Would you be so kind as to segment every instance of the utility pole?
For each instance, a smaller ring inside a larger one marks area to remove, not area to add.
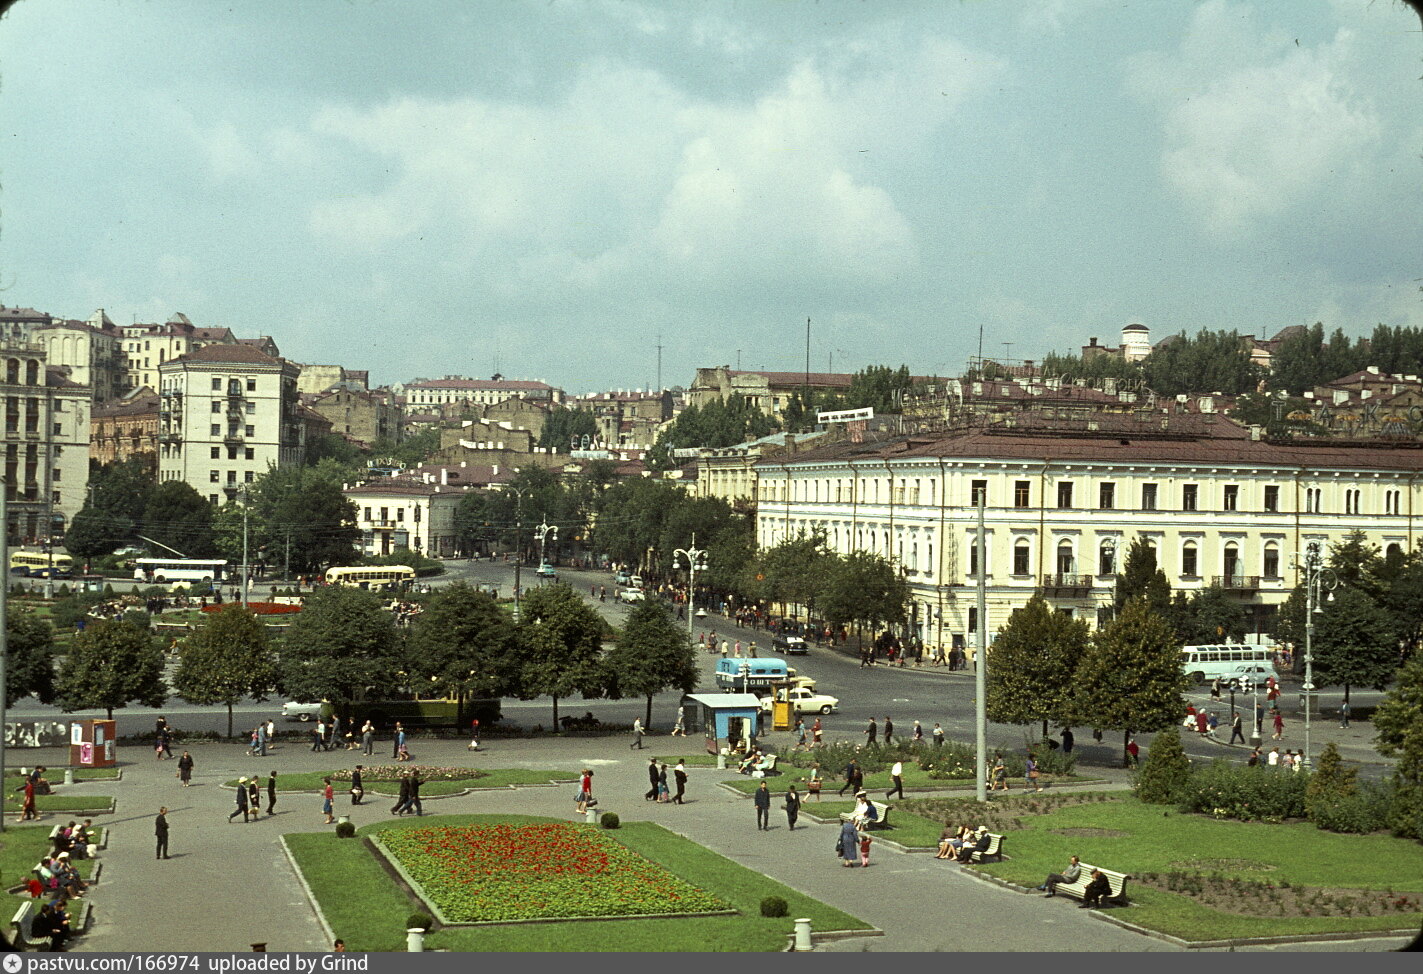
[[[663,347],[661,334],[659,333],[656,347],[657,353],[657,391],[660,392],[662,388],[662,353]]]
[[[8,644],[8,583],[0,583],[0,781],[4,780],[5,761],[4,742],[4,732],[6,711]],[[8,485],[0,481],[0,565],[8,565],[8,515],[7,511]],[[0,833],[4,833],[4,815],[0,813]]]
[[[1323,612],[1320,602],[1322,591],[1330,591],[1328,599],[1333,600],[1332,591],[1339,583],[1337,575],[1330,569],[1324,566],[1319,542],[1309,542],[1302,561],[1295,566],[1303,571],[1306,593],[1305,662],[1305,679],[1302,689],[1304,700],[1304,748],[1302,765],[1306,771],[1311,770],[1311,713],[1315,688],[1312,679],[1312,646],[1315,626],[1314,616]]]
[[[674,567],[678,555],[685,557],[688,564],[689,578],[687,608],[688,636],[690,640],[695,640],[695,581],[697,570],[706,568],[705,556],[707,551],[695,548],[695,531],[692,535],[692,545],[687,549],[676,549],[673,553]]]
[[[521,566],[522,554],[521,549],[522,527],[522,500],[523,490],[516,488],[510,488],[516,495],[515,561],[515,574],[514,595],[515,599],[514,612],[514,620],[517,624],[521,619],[520,609],[521,605]]]
[[[811,320],[808,316],[806,324],[806,343],[805,366],[805,380],[806,394],[808,397],[809,389],[810,359],[811,337]]]
[[[977,560],[977,645],[975,675],[975,720],[976,742],[976,797],[979,802],[987,801],[986,780],[987,771],[986,710],[986,690],[987,648],[985,519],[986,491],[979,491],[977,501],[977,529],[975,541]]]

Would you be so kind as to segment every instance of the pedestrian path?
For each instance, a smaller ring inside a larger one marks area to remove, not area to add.
[[[691,767],[686,806],[644,801],[646,757],[690,752],[695,742],[661,737],[649,738],[647,750],[631,751],[623,738],[592,737],[571,739],[489,740],[487,749],[472,755],[459,741],[420,742],[414,763],[508,768],[593,769],[599,810],[660,824],[732,859],[867,921],[885,934],[836,941],[817,948],[833,951],[1156,951],[1176,949],[1161,941],[1118,928],[1060,901],[1049,902],[984,882],[955,864],[876,846],[870,869],[842,869],[833,852],[837,828],[805,821],[791,832],[777,805],[770,831],[756,831],[751,802],[715,784],[736,777],[733,772]],[[66,788],[66,793],[114,794],[117,812],[98,821],[111,829],[101,882],[91,892],[95,921],[73,949],[84,951],[191,949],[243,952],[259,941],[273,950],[325,950],[330,945],[277,838],[284,832],[323,830],[319,794],[279,795],[277,814],[252,824],[228,824],[233,792],[220,784],[241,774],[310,771],[374,763],[356,752],[315,753],[289,742],[265,759],[248,758],[241,744],[195,745],[194,788],[180,787],[173,762],[125,764],[122,782],[90,782]],[[425,800],[426,814],[518,812],[576,821],[572,786],[520,788]],[[153,816],[164,803],[169,807],[172,860],[154,861]],[[343,802],[337,808],[359,826],[389,817],[389,802],[378,800],[354,808]]]

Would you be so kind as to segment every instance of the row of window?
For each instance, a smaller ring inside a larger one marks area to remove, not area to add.
[[[401,507],[394,508],[394,519],[390,517],[390,508],[384,506],[376,508],[365,506],[363,519],[367,522],[377,521],[384,522],[393,520],[398,523],[405,521],[405,509]],[[414,523],[420,523],[422,519],[422,509],[417,506],[412,509],[412,518]],[[378,518],[373,518],[373,511],[378,511]]]
[[[238,471],[229,469],[226,473],[226,482],[229,484],[236,484]],[[242,480],[246,483],[254,482],[255,472],[251,470],[243,471],[244,476]],[[220,471],[216,470],[210,470],[210,482],[216,483],[221,482]]]
[[[770,503],[787,501],[786,492],[790,489],[792,501],[847,503],[853,501],[854,479],[796,479],[788,482],[768,480],[761,481],[761,500]],[[1187,512],[1210,510],[1233,512],[1243,510],[1241,484],[1221,485],[1217,508],[1203,506],[1206,500],[1199,483],[1181,484],[1177,509]],[[885,480],[885,502],[914,506],[935,504],[935,480],[927,480],[927,491],[922,490],[922,480],[913,479],[891,489]],[[1115,481],[1097,483],[1096,510],[1125,510]],[[1075,481],[1063,480],[1056,483],[1056,509],[1084,509]],[[1159,483],[1142,483],[1136,509],[1143,511],[1164,511]],[[1280,485],[1263,485],[1259,510],[1266,513],[1279,513],[1281,509]],[[1013,507],[1019,509],[1032,508],[1032,480],[1016,480],[1013,487]],[[1343,514],[1365,514],[1362,488],[1346,488],[1343,492]],[[988,479],[974,479],[970,486],[970,506],[992,506]],[[880,479],[858,480],[860,502],[872,505],[880,503]],[[1304,513],[1325,513],[1323,487],[1305,488]],[[1386,515],[1402,514],[1401,489],[1383,489],[1382,513]]]

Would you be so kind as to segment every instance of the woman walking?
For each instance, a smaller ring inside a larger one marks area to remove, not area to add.
[[[1040,773],[1036,761],[1030,752],[1026,757],[1025,768],[1025,785],[1033,787],[1036,792],[1041,792],[1040,777]]]
[[[1279,741],[1282,737],[1284,728],[1284,724],[1282,714],[1276,706],[1271,711],[1274,733],[1272,738]]]
[[[325,816],[324,824],[333,824],[335,820],[333,816],[334,806],[334,792],[331,777],[324,778],[323,803],[322,809]]]
[[[656,801],[659,803],[670,803],[670,794],[668,782],[668,769],[665,761],[659,764]]]
[[[789,787],[785,797],[785,809],[788,821],[789,830],[793,832],[797,820],[801,803],[801,799],[793,783]]]
[[[254,822],[258,820],[261,806],[260,784],[256,774],[249,779],[248,790],[249,804]]]
[[[854,866],[857,860],[858,844],[858,833],[853,820],[848,820],[842,823],[840,836],[837,842],[837,849],[843,861],[842,866],[848,868]]]
[[[586,813],[589,803],[593,801],[592,790],[592,781],[593,771],[584,768],[581,775],[579,791],[576,796],[576,811],[579,815]]]
[[[194,764],[193,759],[188,751],[184,751],[178,762],[178,775],[181,781],[183,787],[190,787],[191,776]]]
[[[820,797],[822,785],[822,780],[818,763],[813,763],[811,767],[809,777],[807,781],[808,795],[813,795],[818,803],[820,801]]]

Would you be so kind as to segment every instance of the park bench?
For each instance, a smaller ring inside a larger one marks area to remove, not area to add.
[[[31,899],[23,902],[13,917],[11,923],[14,944],[22,950],[49,951],[51,940],[47,937],[35,937],[32,931],[32,921],[39,911],[39,901]]]
[[[1002,849],[1004,835],[989,832],[990,842],[987,848],[981,851],[977,850],[971,852],[971,862],[985,862],[991,857],[996,857],[1000,862],[1003,856]]]
[[[1091,882],[1091,874],[1094,869],[1100,870],[1109,881],[1110,891],[1102,900],[1125,902],[1125,887],[1129,875],[1081,862],[1081,869],[1078,879],[1072,883],[1059,883],[1055,885],[1055,891],[1060,894],[1065,894],[1080,900],[1084,898],[1086,888]]]
[[[865,823],[865,830],[887,828],[888,824],[887,820],[891,809],[889,805],[876,801],[871,801],[870,805],[875,809],[878,818],[874,821]],[[841,821],[849,821],[853,816],[852,812],[841,813],[839,817]]]
[[[755,766],[751,769],[751,777],[766,777],[781,773],[776,769],[777,755],[773,754],[766,754],[759,765]]]

